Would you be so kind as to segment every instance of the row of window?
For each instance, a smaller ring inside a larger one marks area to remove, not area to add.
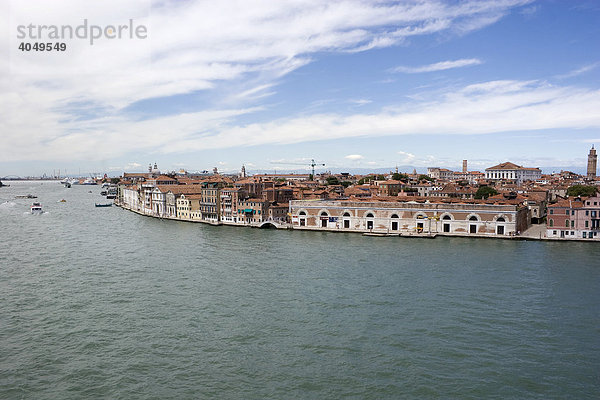
[[[445,215],[441,220],[448,221],[453,220],[449,215]],[[422,214],[418,214],[415,219],[425,219],[428,217]],[[475,216],[471,216],[468,221],[479,221],[479,218]],[[374,215],[371,213],[367,213],[365,218],[374,218]],[[505,218],[499,217],[495,222],[505,222]],[[322,217],[329,216],[328,212],[323,212],[319,215]],[[351,217],[351,213],[345,212],[342,217]],[[400,217],[396,214],[392,214],[390,218],[396,219]],[[306,212],[302,211],[298,214],[301,216],[306,216]]]
[[[585,215],[587,216],[596,217],[600,212],[596,210],[591,210],[593,211],[587,210],[585,210]],[[565,209],[565,215],[569,215],[574,216],[575,214],[575,210],[571,210],[567,209],[566,211]],[[554,209],[550,208],[549,210],[549,214],[553,215],[554,213]]]

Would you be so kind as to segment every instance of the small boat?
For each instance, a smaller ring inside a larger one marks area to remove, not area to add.
[[[112,203],[107,203],[103,204],[99,203],[95,203],[95,207],[111,207],[112,205]]]
[[[19,195],[15,196],[15,198],[20,199],[33,199],[37,198],[37,196],[30,194],[26,194],[28,195]]]
[[[65,182],[64,185],[66,188],[71,188],[72,184],[69,182]]]
[[[62,199],[58,202],[62,202],[63,203],[67,201],[64,199]]]
[[[90,178],[86,178],[82,184],[85,185],[97,185],[97,183],[94,179]]]
[[[31,207],[31,214],[37,215],[40,214],[44,213],[44,212],[40,203],[36,202],[34,202]]]
[[[104,190],[99,193],[101,194],[99,195],[106,196],[108,192],[105,190]]]

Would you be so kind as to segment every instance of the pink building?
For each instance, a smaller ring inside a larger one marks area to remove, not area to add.
[[[600,194],[587,198],[581,198],[561,200],[554,204],[548,206],[547,223],[547,237],[553,238],[576,239],[589,239],[600,240]]]

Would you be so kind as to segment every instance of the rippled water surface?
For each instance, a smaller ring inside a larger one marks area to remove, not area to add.
[[[153,219],[115,208],[94,208],[94,202],[103,202],[99,187],[75,186],[69,190],[54,182],[9,182],[11,187],[0,188],[0,399],[78,399],[291,398],[332,399],[433,398],[596,399],[600,397],[600,246],[595,243],[559,243],[453,238],[421,239],[366,237],[354,234],[284,231],[214,226]],[[47,213],[36,217],[28,213],[32,200],[15,200],[15,194],[36,194]]]

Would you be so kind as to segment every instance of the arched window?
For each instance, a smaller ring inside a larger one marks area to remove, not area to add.
[[[371,213],[368,213],[366,216],[366,218],[372,218],[375,216]]]
[[[478,218],[475,216],[471,216],[469,219],[469,221],[478,221]]]
[[[442,219],[443,220],[451,220],[451,217],[449,215],[445,215]]]
[[[301,216],[305,216],[306,214],[306,212],[302,211],[300,211],[299,215]]]
[[[345,212],[343,215],[343,217],[350,217],[351,216],[349,212]]]
[[[328,216],[328,213],[324,211],[322,212],[321,212],[320,216]]]
[[[565,222],[565,226],[568,227],[569,227],[569,222],[568,218]]]
[[[505,222],[505,219],[503,217],[499,217],[498,219],[497,217],[497,222]]]
[[[552,227],[554,226],[554,222],[553,219],[550,219],[549,222],[549,226]]]
[[[396,219],[399,218],[397,214],[392,214],[391,217],[392,218]]]

